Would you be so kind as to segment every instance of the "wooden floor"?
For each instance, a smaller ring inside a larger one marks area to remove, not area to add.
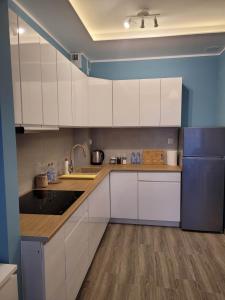
[[[185,232],[179,229],[145,226],[125,225],[111,224],[108,227],[78,296],[78,300],[123,300],[127,299],[132,300],[147,299],[156,300],[160,299],[173,300],[173,299],[190,300],[194,299],[199,300],[209,300],[225,299],[225,234],[214,234],[190,232]]]

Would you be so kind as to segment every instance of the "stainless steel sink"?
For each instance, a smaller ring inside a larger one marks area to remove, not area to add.
[[[80,168],[76,168],[74,173],[78,173],[91,174],[97,174],[100,170],[101,172],[101,167],[82,167]]]

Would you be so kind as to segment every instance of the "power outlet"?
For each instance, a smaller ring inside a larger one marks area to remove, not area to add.
[[[174,141],[173,138],[168,138],[168,145],[173,145]]]

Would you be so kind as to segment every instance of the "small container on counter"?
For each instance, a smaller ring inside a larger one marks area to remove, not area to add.
[[[47,174],[40,174],[36,176],[35,179],[35,184],[36,188],[46,188],[48,185],[48,181]]]
[[[127,164],[127,157],[126,156],[122,156],[121,161],[122,164],[125,165]]]
[[[117,164],[121,164],[121,157],[117,157],[116,160],[117,158]]]
[[[116,164],[117,162],[117,158],[115,157],[111,157],[109,162],[111,163],[109,164]]]

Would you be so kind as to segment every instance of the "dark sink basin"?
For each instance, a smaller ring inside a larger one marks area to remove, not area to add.
[[[34,190],[19,198],[20,213],[27,214],[34,214],[55,215],[62,215],[81,195],[85,192],[81,191],[70,191],[48,190]]]

